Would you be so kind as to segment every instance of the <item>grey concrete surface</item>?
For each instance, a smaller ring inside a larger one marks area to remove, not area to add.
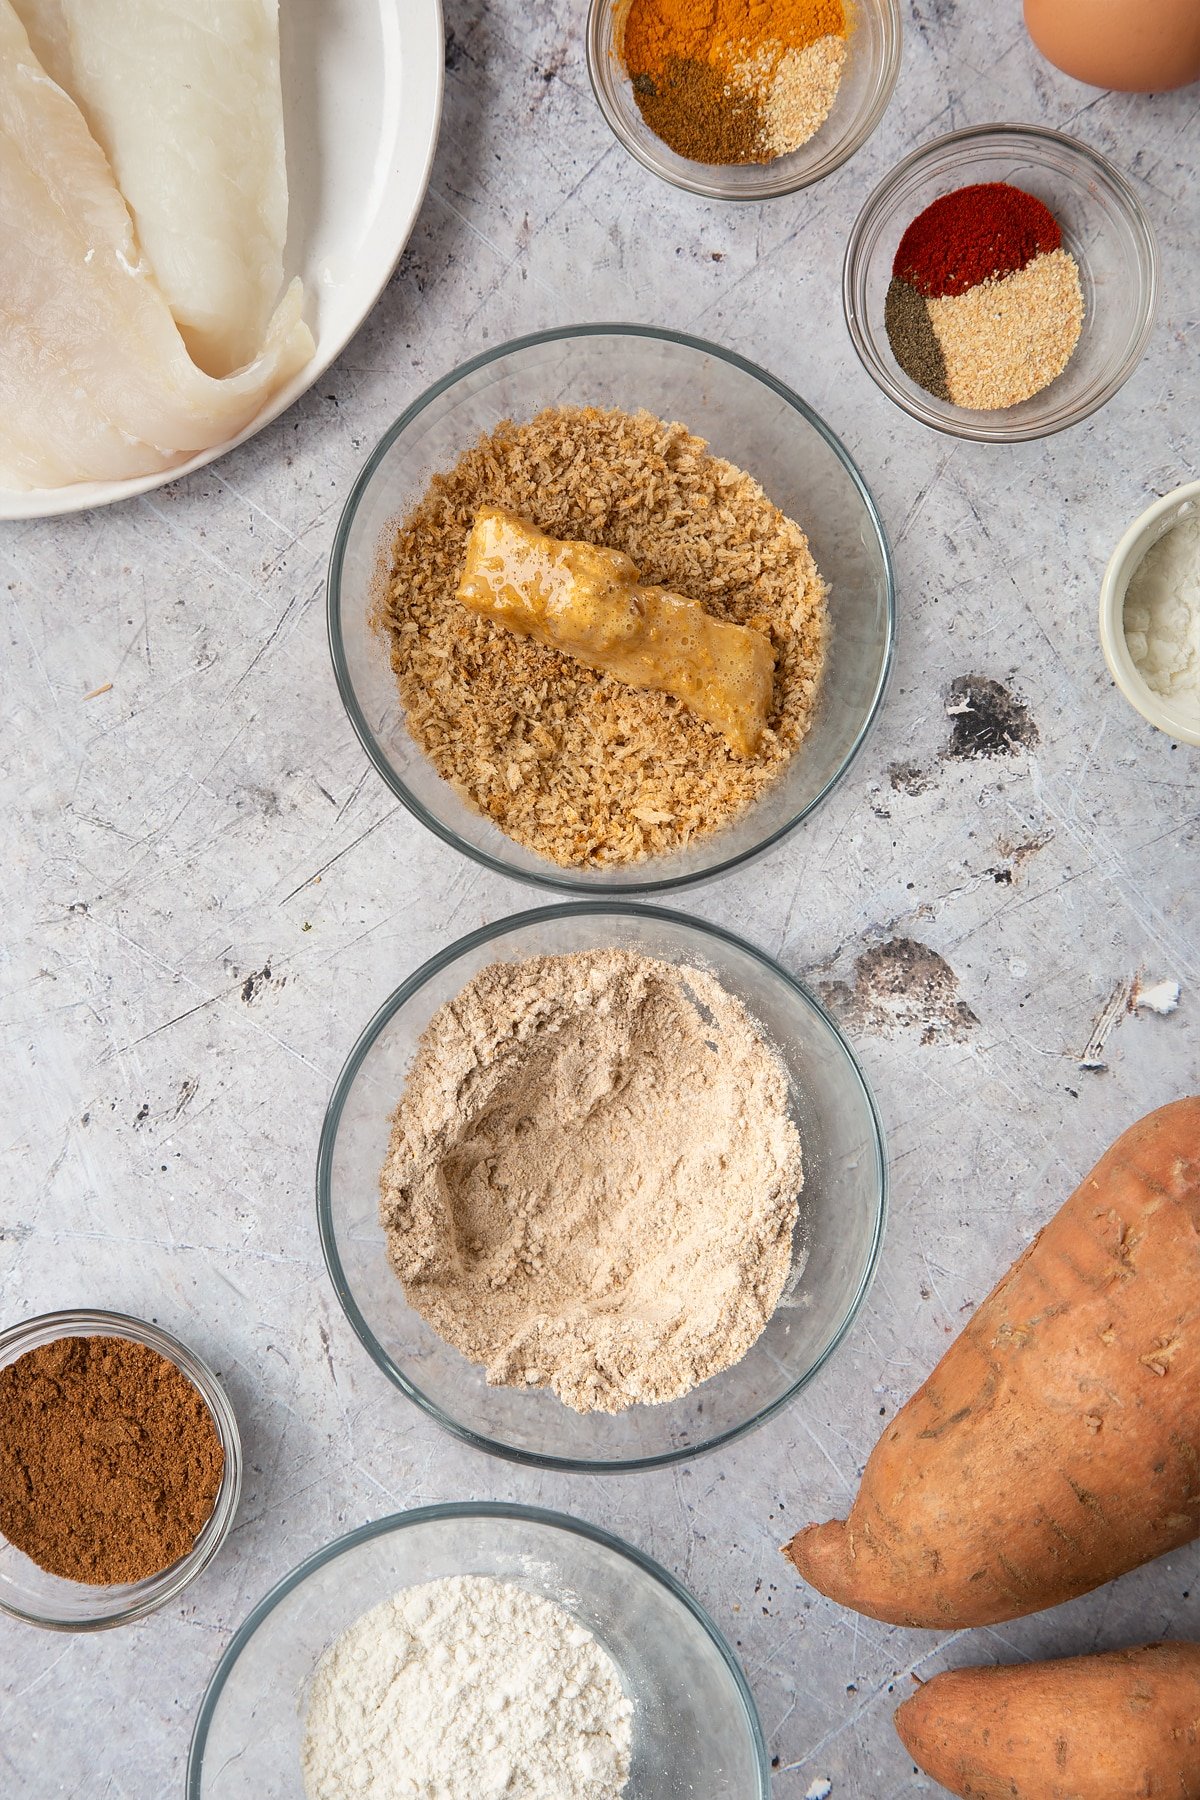
[[[175,1606],[133,1627],[97,1636],[52,1636],[0,1620],[0,1794],[153,1800],[181,1793],[190,1728],[205,1684],[235,1625],[276,1578],[329,1538],[382,1512],[451,1497],[521,1498],[604,1520],[689,1582],[737,1646],[760,1706],[782,1800],[830,1782],[835,1800],[887,1800],[936,1790],[913,1770],[889,1724],[915,1670],[1116,1645],[1200,1626],[1200,1551],[1195,1546],[1072,1605],[1009,1627],[950,1638],[877,1626],[830,1606],[790,1576],[776,1546],[798,1524],[844,1510],[874,1438],[1011,1259],[1123,1125],[1197,1083],[1200,1001],[1196,898],[1198,753],[1174,746],[1135,716],[1110,683],[1096,642],[1096,590],[1111,544],[1151,497],[1200,472],[1195,89],[1148,99],[1085,90],[1040,62],[1024,37],[1017,7],[909,0],[902,82],[876,139],[819,188],[737,211],[664,188],[614,144],[594,105],[582,60],[582,0],[447,0],[449,67],[443,132],[428,200],[399,269],[367,326],[306,400],[215,468],[117,509],[0,534],[4,591],[0,1322],[85,1302],[157,1317],[221,1371],[241,1418],[248,1463],[242,1514],[222,1559]],[[847,1344],[807,1393],[767,1430],[672,1473],[597,1481],[525,1472],[459,1447],[416,1413],[374,1369],[344,1321],[321,1262],[311,1197],[315,1147],[328,1090],[358,1029],[396,983],[453,936],[536,900],[423,834],[368,768],[337,701],[327,655],[321,585],[338,509],[365,454],[399,409],[466,354],[518,332],[577,319],[613,317],[672,325],[728,343],[794,385],[845,440],[879,499],[896,551],[900,620],[898,666],[882,718],[850,777],[807,826],[755,868],[686,894],[681,904],[747,935],[834,996],[875,1087],[889,1133],[894,1203],[879,1280]],[[888,406],[853,358],[838,299],[842,246],[860,203],[898,156],[946,128],[994,119],[1049,121],[1105,152],[1135,181],[1163,249],[1163,306],[1146,360],[1106,411],[1062,437],[1014,448],[981,448],[928,433]],[[1013,754],[954,758],[951,683],[987,676],[1022,703],[1027,742]],[[1170,1018],[1115,1006],[1099,1070],[1079,1058],[1110,995],[1139,976],[1179,980],[1182,1004]],[[923,945],[930,982],[881,1000],[895,943]]]

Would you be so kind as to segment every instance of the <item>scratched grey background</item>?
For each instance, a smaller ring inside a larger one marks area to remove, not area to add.
[[[5,528],[0,543],[4,587],[0,1323],[72,1303],[110,1305],[160,1319],[217,1366],[239,1411],[249,1468],[240,1520],[223,1556],[177,1606],[118,1633],[69,1638],[0,1622],[0,1793],[151,1800],[180,1793],[191,1720],[231,1629],[278,1576],[329,1538],[384,1511],[452,1497],[518,1498],[601,1518],[682,1575],[737,1645],[759,1704],[783,1800],[830,1782],[836,1800],[930,1793],[893,1736],[889,1713],[918,1667],[1112,1646],[1200,1624],[1200,1551],[1194,1548],[1042,1618],[950,1640],[861,1621],[804,1590],[776,1551],[793,1526],[844,1509],[874,1437],[1025,1241],[1123,1125],[1198,1081],[1197,784],[1200,758],[1143,725],[1110,685],[1096,641],[1096,588],[1114,538],[1152,496],[1198,474],[1196,90],[1146,100],[1084,90],[1037,60],[1015,7],[912,0],[898,95],[873,143],[816,190],[738,211],[675,194],[627,158],[597,115],[581,58],[583,0],[448,0],[448,79],[443,133],[426,208],[387,295],[337,366],[283,419],[217,467],[103,514]],[[751,937],[835,997],[875,1086],[888,1129],[895,1197],[881,1273],[853,1336],[810,1391],[767,1431],[672,1473],[597,1481],[523,1472],[463,1449],[425,1422],[377,1373],[341,1318],[319,1255],[311,1191],[315,1148],[327,1091],[359,1027],[400,979],[454,936],[538,898],[475,867],[420,831],[368,769],[339,707],[327,659],[321,585],[338,507],[374,439],[422,387],[486,343],[574,318],[623,318],[674,325],[730,344],[793,384],[839,431],[878,496],[897,552],[899,660],[883,716],[845,786],[769,860],[681,902]],[[838,283],[845,234],[872,184],[902,153],[940,130],[993,118],[1044,121],[1072,130],[1131,174],[1160,236],[1166,292],[1150,352],[1129,384],[1097,419],[1042,444],[987,449],[929,434],[890,407],[855,363],[842,321]],[[955,757],[952,682],[971,675],[999,682],[1016,753]],[[1183,985],[1172,1017],[1127,1008],[1138,975]],[[1078,1067],[1101,1014],[1104,1070]]]

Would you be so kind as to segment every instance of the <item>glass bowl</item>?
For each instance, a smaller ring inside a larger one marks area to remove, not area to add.
[[[171,1566],[136,1583],[97,1586],[60,1577],[44,1570],[0,1535],[0,1610],[28,1623],[63,1631],[96,1630],[132,1622],[174,1599],[214,1558],[231,1530],[241,1487],[241,1446],[235,1415],[223,1390],[206,1364],[183,1344],[157,1326],[120,1313],[74,1309],[33,1318],[0,1332],[0,1368],[37,1348],[61,1338],[100,1335],[121,1338],[147,1347],[173,1362],[199,1392],[210,1412],[224,1452],[224,1469],[213,1511],[189,1552]]]
[[[1133,577],[1150,548],[1184,519],[1194,519],[1200,511],[1200,479],[1186,484],[1155,500],[1126,530],[1110,557],[1102,583],[1099,608],[1100,641],[1108,668],[1123,696],[1145,720],[1178,742],[1200,747],[1200,731],[1193,715],[1188,716],[1177,702],[1151,688],[1135,664],[1125,635],[1124,616],[1126,592]]]
[[[626,150],[657,176],[683,189],[714,199],[756,201],[791,193],[825,178],[850,158],[875,131],[891,99],[899,73],[903,42],[899,0],[848,0],[852,21],[843,76],[830,115],[814,135],[796,150],[765,164],[705,165],[682,156],[668,147],[644,122],[620,53],[620,35],[631,0],[591,0],[586,33],[587,62],[593,90],[605,119]]]
[[[900,163],[873,192],[852,228],[844,263],[843,296],[847,324],[858,356],[885,394],[914,418],[950,435],[987,442],[1015,442],[1041,437],[1074,425],[1104,405],[1126,381],[1143,353],[1152,328],[1158,293],[1158,258],[1151,227],[1131,186],[1104,157],[1080,142],[1046,128],[995,123],[961,130],[930,141]],[[1063,228],[1063,243],[1079,264],[1085,311],[1081,336],[1065,371],[1038,394],[1006,410],[969,411],[926,392],[901,369],[891,350],[884,323],[884,303],[899,240],[910,222],[939,196],[966,184],[1007,181],[1042,199]]]
[[[876,506],[853,461],[822,421],[782,384],[753,364],[704,341],[634,325],[570,327],[517,340],[469,361],[426,392],[385,434],[353,487],[335,537],[328,584],[329,634],[335,675],[350,721],[377,771],[411,812],[444,840],[495,871],[553,888],[614,893],[650,892],[702,879],[765,851],[812,810],[848,769],[879,706],[891,658],[895,608],[891,556]],[[564,869],[513,841],[459,797],[409,736],[384,640],[370,625],[372,602],[385,573],[390,527],[421,497],[431,477],[506,418],[527,420],[545,406],[568,403],[654,411],[666,420],[681,420],[723,456],[752,473],[775,503],[803,526],[830,591],[830,644],[817,712],[806,740],[761,799],[730,826],[673,855],[602,869]]]
[[[322,1130],[317,1167],[318,1218],[324,1253],[338,1298],[358,1336],[386,1376],[445,1428],[477,1447],[537,1467],[598,1472],[649,1468],[694,1456],[760,1425],[790,1402],[838,1347],[866,1295],[878,1257],[886,1211],[886,1163],[881,1125],[864,1075],[839,1029],[811,994],[770,957],[713,925],[655,908],[596,902],[545,908],[507,918],[461,939],[415,972],[378,1011],[355,1045],[335,1085]],[[618,1415],[576,1413],[547,1390],[488,1386],[482,1369],[449,1347],[411,1307],[387,1261],[379,1218],[379,1177],[389,1140],[390,1124],[416,1045],[431,1016],[478,971],[493,962],[616,946],[709,971],[743,1002],[781,1054],[790,1078],[790,1106],[803,1143],[804,1179],[791,1274],[773,1318],[743,1359],[674,1402],[635,1406]]]
[[[631,1772],[624,1800],[769,1800],[769,1777],[762,1733],[751,1695],[734,1655],[705,1611],[669,1573],[638,1551],[599,1529],[563,1515],[527,1507],[483,1503],[434,1506],[386,1517],[342,1537],[305,1560],[258,1604],[227,1647],[206,1692],[193,1735],[187,1773],[187,1800],[303,1800],[301,1756],[309,1680],[324,1649],[365,1612],[408,1585],[473,1573],[516,1583],[559,1604],[579,1619],[610,1653],[635,1704]]]

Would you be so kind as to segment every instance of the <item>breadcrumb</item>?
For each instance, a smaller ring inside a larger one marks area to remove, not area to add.
[[[808,732],[819,689],[827,641],[827,592],[802,530],[775,507],[749,475],[711,453],[685,426],[640,413],[563,406],[544,410],[527,424],[505,421],[439,475],[395,535],[388,579],[373,622],[386,635],[409,731],[444,779],[516,842],[562,866],[607,866],[677,852],[698,837],[718,831],[751,807],[780,773]],[[585,540],[626,552],[643,578],[698,600],[717,616],[764,631],[777,654],[772,710],[756,756],[737,757],[720,734],[669,695],[634,688],[469,612],[456,598],[469,533],[479,507],[506,507],[557,538]]]

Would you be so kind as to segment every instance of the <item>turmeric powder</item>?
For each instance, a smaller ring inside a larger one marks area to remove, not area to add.
[[[693,160],[712,163],[765,162],[800,147],[827,118],[843,73],[849,25],[844,0],[629,0],[620,41],[622,58],[645,122],[671,148]]]

